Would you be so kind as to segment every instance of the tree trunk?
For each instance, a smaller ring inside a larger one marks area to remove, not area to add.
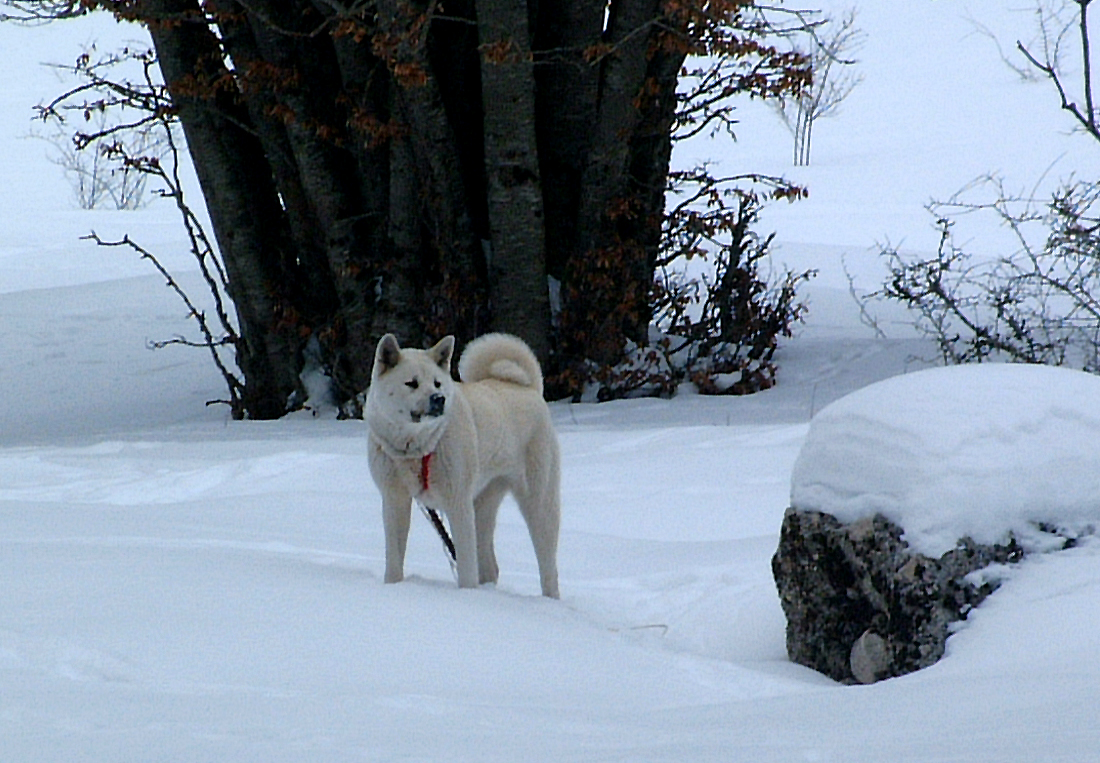
[[[649,275],[637,280],[647,258],[646,249],[637,236],[637,228],[645,213],[645,205],[639,205],[631,175],[631,138],[642,118],[638,105],[647,75],[651,29],[658,16],[659,0],[616,0],[610,7],[605,38],[607,50],[600,65],[598,98],[587,158],[581,179],[575,250],[568,263],[566,273],[567,288],[563,289],[562,342],[565,355],[612,365],[621,359],[626,339],[645,343],[648,324]]]
[[[546,266],[549,275],[560,281],[564,280],[568,261],[578,253],[577,228],[583,174],[587,161],[590,139],[595,121],[600,69],[586,56],[602,38],[605,4],[602,0],[560,0],[552,2],[537,2],[538,20],[534,28],[536,98],[536,128],[545,214],[546,248]]]
[[[611,209],[611,202],[625,196],[628,189],[629,141],[624,139],[632,135],[641,117],[636,102],[641,94],[647,71],[647,53],[651,37],[645,31],[658,17],[659,0],[616,0],[610,7],[605,40],[608,50],[600,65],[600,84],[595,119],[591,132],[591,141],[581,185],[581,204],[578,216],[578,251],[585,252],[608,244],[619,210]]]
[[[459,160],[458,143],[429,57],[426,9],[417,4],[395,0],[378,0],[379,25],[385,37],[396,41],[387,61],[394,76],[398,114],[407,128],[407,137],[416,165],[427,245],[435,256],[440,284],[429,290],[425,331],[432,338],[449,333],[455,334],[461,342],[469,341],[484,329],[484,258],[481,252],[481,239],[475,235]]]
[[[369,284],[373,275],[373,258],[385,238],[384,216],[368,214],[360,197],[356,159],[347,149],[347,116],[340,104],[341,78],[330,36],[324,35],[309,36],[308,31],[320,24],[323,18],[305,3],[268,0],[250,0],[252,27],[260,53],[281,80],[275,93],[301,183],[322,236],[321,241],[338,302],[331,306],[327,338],[330,348],[334,391],[338,399],[346,399],[366,389],[373,363],[371,336],[373,301]]]
[[[263,87],[249,87],[240,94],[249,115],[249,122],[261,144],[272,173],[292,245],[284,253],[283,272],[295,275],[288,280],[298,315],[290,317],[301,331],[324,324],[336,300],[333,282],[326,263],[322,232],[302,184],[284,121],[275,116],[279,111],[279,103],[271,89]],[[271,72],[261,53],[244,9],[236,0],[211,0],[210,6],[226,19],[220,24],[222,44],[239,69],[248,72]]]
[[[316,339],[339,402],[351,401],[368,383],[376,336],[394,330],[408,346],[454,333],[461,344],[492,328],[524,337],[547,369],[549,394],[573,394],[592,377],[592,361],[606,372],[622,360],[629,340],[647,342],[652,284],[661,238],[680,69],[687,53],[749,59],[742,89],[768,94],[771,81],[799,83],[777,50],[761,47],[742,0],[376,0],[371,3],[282,0],[96,0],[96,4],[148,25],[201,182],[240,319],[239,363],[245,378],[246,414],[258,417],[281,415],[301,385],[298,377],[303,347]],[[550,306],[549,278],[560,284],[560,303]]]
[[[246,380],[242,403],[251,418],[276,418],[286,413],[293,393],[301,391],[298,369],[296,336],[283,323],[288,302],[279,291],[286,280],[281,265],[286,244],[279,203],[261,144],[247,128],[249,116],[223,91],[196,93],[214,87],[228,72],[223,68],[217,40],[204,23],[192,23],[186,19],[202,16],[195,0],[141,0],[141,14],[147,19],[163,76],[167,83],[183,129],[229,277],[229,292],[237,311],[241,339],[236,358]]]
[[[477,6],[480,36],[482,94],[484,114],[485,165],[491,241],[488,269],[493,328],[519,336],[529,344],[545,369],[548,365],[550,348],[550,309],[546,274],[543,196],[540,184],[535,121],[535,86],[528,34],[528,10],[526,0],[478,0]]]
[[[416,162],[410,140],[404,137],[391,139],[388,146],[390,167],[388,188],[391,206],[389,224],[393,255],[381,283],[381,298],[388,309],[377,312],[373,335],[378,338],[387,333],[394,333],[406,346],[417,346],[423,343],[424,317],[423,313],[421,253],[424,243],[422,238],[420,188],[417,179]]]
[[[673,142],[672,133],[677,107],[677,89],[679,74],[686,57],[682,50],[669,50],[656,46],[650,50],[643,96],[639,98],[639,120],[629,143],[629,192],[639,206],[631,229],[619,235],[633,237],[641,247],[632,264],[631,280],[648,287],[652,280],[659,254]],[[640,319],[625,329],[632,338],[644,335],[651,320],[647,291],[645,305],[638,308]]]

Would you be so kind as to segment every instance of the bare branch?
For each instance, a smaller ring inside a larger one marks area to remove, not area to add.
[[[1073,25],[1064,22],[1056,35],[1049,28],[1048,16],[1040,5],[1037,10],[1041,35],[1040,40],[1044,54],[1041,60],[1022,41],[1017,41],[1017,48],[1029,63],[1043,76],[1052,82],[1059,96],[1062,109],[1069,112],[1083,130],[1100,142],[1100,125],[1098,125],[1092,83],[1091,48],[1089,38],[1087,9],[1092,0],[1071,0],[1078,7],[1076,29],[1080,48],[1084,105],[1083,110],[1070,95],[1064,83],[1060,70],[1060,53],[1062,41]]]
[[[156,348],[175,344],[184,344],[195,347],[204,347],[208,349],[216,366],[228,385],[231,398],[236,405],[240,404],[240,394],[243,390],[243,384],[226,366],[217,351],[219,347],[235,345],[239,338],[233,333],[227,333],[220,337],[215,337],[203,311],[198,308],[175,278],[159,260],[155,255],[125,235],[122,239],[111,241],[105,240],[93,231],[82,239],[93,240],[98,246],[109,247],[127,247],[149,261],[166,280],[166,285],[181,299],[188,309],[190,317],[194,318],[204,338],[204,342],[196,343],[177,338],[153,344]]]
[[[791,134],[794,141],[793,161],[795,165],[809,165],[813,129],[817,120],[837,114],[839,106],[862,81],[862,75],[847,71],[838,74],[833,65],[849,67],[855,64],[856,60],[845,55],[859,48],[867,35],[855,26],[856,12],[852,9],[838,19],[825,19],[812,30],[809,57],[813,79],[809,86],[789,97],[782,97],[772,101],[771,105]]]
[[[30,25],[38,25],[60,20],[79,17],[86,14],[87,10],[81,0],[6,0],[3,4],[11,12],[0,13],[0,22],[12,22]]]
[[[992,197],[964,203],[958,199],[930,206],[942,235],[936,256],[924,259],[902,255],[895,247],[881,247],[891,272],[881,289],[859,299],[862,310],[876,300],[892,300],[908,307],[915,313],[914,325],[938,344],[945,363],[979,362],[997,358],[1017,362],[1072,366],[1100,374],[1100,296],[1100,221],[1095,210],[1100,203],[1100,184],[1075,182],[1060,189],[1044,204],[1007,194],[1000,179],[990,177],[970,190],[991,189]],[[1018,249],[993,261],[974,259],[954,243],[952,227],[959,216],[978,212],[993,214],[1012,232]],[[1041,245],[1032,231],[1037,224],[1047,231]]]
[[[1090,131],[1096,135],[1096,115],[1093,98],[1091,72],[1091,59],[1087,18],[1087,10],[1090,0],[1077,0],[1080,8],[1079,23],[1079,34],[1082,51],[1082,63],[1083,69],[1082,73],[1086,106],[1087,120]]]

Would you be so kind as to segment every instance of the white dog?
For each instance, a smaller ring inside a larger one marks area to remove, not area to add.
[[[556,557],[560,520],[560,455],[548,408],[542,397],[543,385],[539,363],[525,343],[513,336],[498,333],[483,336],[468,344],[458,365],[462,383],[452,381],[450,370],[455,338],[448,336],[429,350],[402,349],[393,335],[386,334],[378,344],[364,413],[369,427],[369,460],[371,473],[382,495],[386,551],[386,583],[402,581],[413,498],[446,514],[453,535],[459,586],[472,587],[499,579],[493,539],[498,509],[506,491],[512,493],[528,526],[538,562],[543,595],[559,597]]]

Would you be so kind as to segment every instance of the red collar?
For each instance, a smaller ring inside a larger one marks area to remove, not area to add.
[[[422,457],[421,461],[420,478],[420,487],[422,492],[427,492],[430,487],[430,478],[431,462],[434,452],[430,452]]]

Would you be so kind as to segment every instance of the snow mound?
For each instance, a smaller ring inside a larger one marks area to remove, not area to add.
[[[889,379],[856,391],[826,407],[815,416],[792,472],[791,504],[795,509],[827,512],[846,523],[879,513],[906,529],[905,539],[915,551],[937,557],[954,547],[965,536],[981,543],[1003,542],[1011,531],[1025,547],[1039,545],[1039,523],[1079,534],[1100,523],[1100,377],[1066,369],[1037,366],[984,364],[931,369]]]

